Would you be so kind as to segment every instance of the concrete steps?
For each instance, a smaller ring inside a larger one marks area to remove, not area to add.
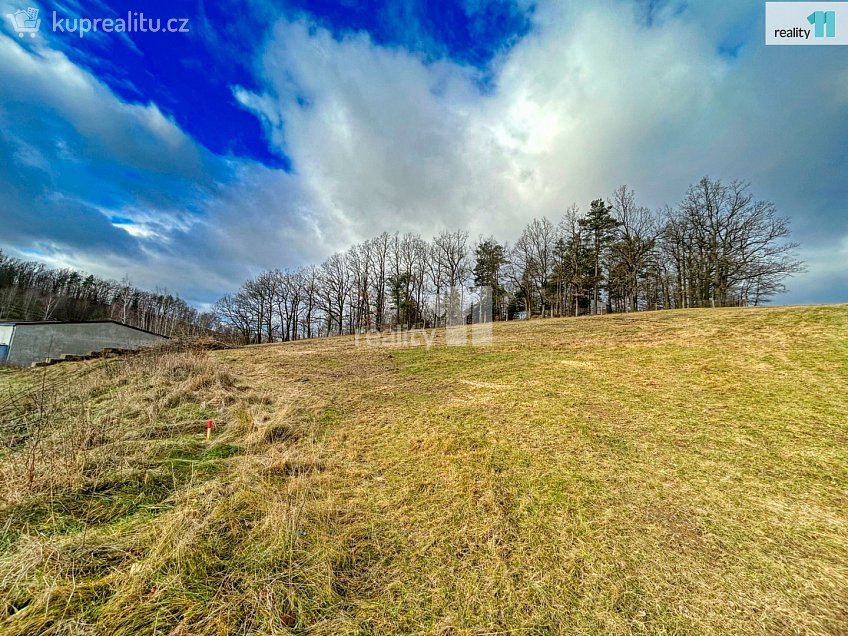
[[[69,362],[86,360],[100,358],[109,358],[124,355],[135,352],[135,349],[116,348],[112,347],[85,354],[63,354],[58,358],[48,358],[43,361],[34,362],[29,366],[32,368],[38,368],[45,367],[64,362]]]

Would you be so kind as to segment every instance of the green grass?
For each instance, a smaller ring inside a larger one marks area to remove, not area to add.
[[[11,489],[0,512],[0,586],[8,610],[0,615],[0,634],[50,633],[335,634],[431,633],[446,634],[841,634],[848,630],[848,306],[686,311],[497,324],[490,347],[446,347],[441,333],[434,348],[402,346],[387,336],[384,347],[357,347],[353,337],[220,351],[198,360],[160,360],[150,369],[89,370],[76,362],[49,371],[97,378],[86,393],[97,417],[134,422],[132,435],[107,434],[88,455],[95,469],[54,485]],[[33,371],[0,375],[0,386],[38,386]],[[208,417],[221,422],[211,446],[204,442],[197,424]],[[6,467],[24,456],[32,441],[3,450]],[[106,451],[125,460],[103,462]]]

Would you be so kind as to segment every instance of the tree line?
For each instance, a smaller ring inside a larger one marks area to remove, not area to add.
[[[638,204],[634,192],[625,185],[616,189],[608,199],[596,198],[585,212],[572,205],[556,223],[544,217],[531,220],[513,245],[491,237],[471,243],[465,230],[443,231],[428,241],[416,234],[382,234],[333,255],[322,263],[295,269],[264,271],[218,301],[213,311],[245,342],[272,342],[375,330],[444,326],[453,297],[483,286],[491,288],[494,320],[666,309],[760,305],[784,290],[786,277],[803,270],[803,263],[793,255],[797,244],[789,240],[789,220],[778,215],[774,204],[754,199],[744,181],[725,183],[705,177],[689,188],[679,205],[654,211]]]
[[[126,276],[121,282],[101,278],[68,268],[52,269],[40,263],[12,258],[0,250],[0,320],[59,320],[66,321],[111,320],[166,336],[183,335],[188,336],[206,334],[219,328],[218,318],[212,313],[198,311],[178,296],[164,291],[151,292],[135,288]]]

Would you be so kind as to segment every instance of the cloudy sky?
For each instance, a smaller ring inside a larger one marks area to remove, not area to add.
[[[414,231],[429,236],[445,228],[512,241],[531,218],[546,215],[555,221],[572,202],[583,206],[626,182],[645,206],[658,207],[679,202],[687,186],[704,175],[748,180],[756,197],[771,200],[791,222],[810,271],[793,279],[778,303],[848,302],[848,47],[765,47],[763,2],[747,0],[435,1],[295,0],[288,2],[48,2],[0,0],[0,248],[13,255],[118,278],[127,273],[139,287],[172,289],[199,306],[212,302],[260,269],[318,262],[333,252],[381,232]],[[188,18],[189,33],[54,33],[53,11],[57,18],[117,18],[132,10],[154,18]],[[40,9],[43,22],[37,37],[18,37],[6,15],[30,6]]]

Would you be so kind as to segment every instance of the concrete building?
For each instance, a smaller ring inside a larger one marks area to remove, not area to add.
[[[64,355],[75,355],[86,356],[108,348],[133,350],[167,341],[165,337],[140,329],[111,321],[76,322],[44,321],[34,322],[19,321],[15,322],[0,322],[0,364],[27,366],[35,362],[42,362],[52,359],[59,359]]]

